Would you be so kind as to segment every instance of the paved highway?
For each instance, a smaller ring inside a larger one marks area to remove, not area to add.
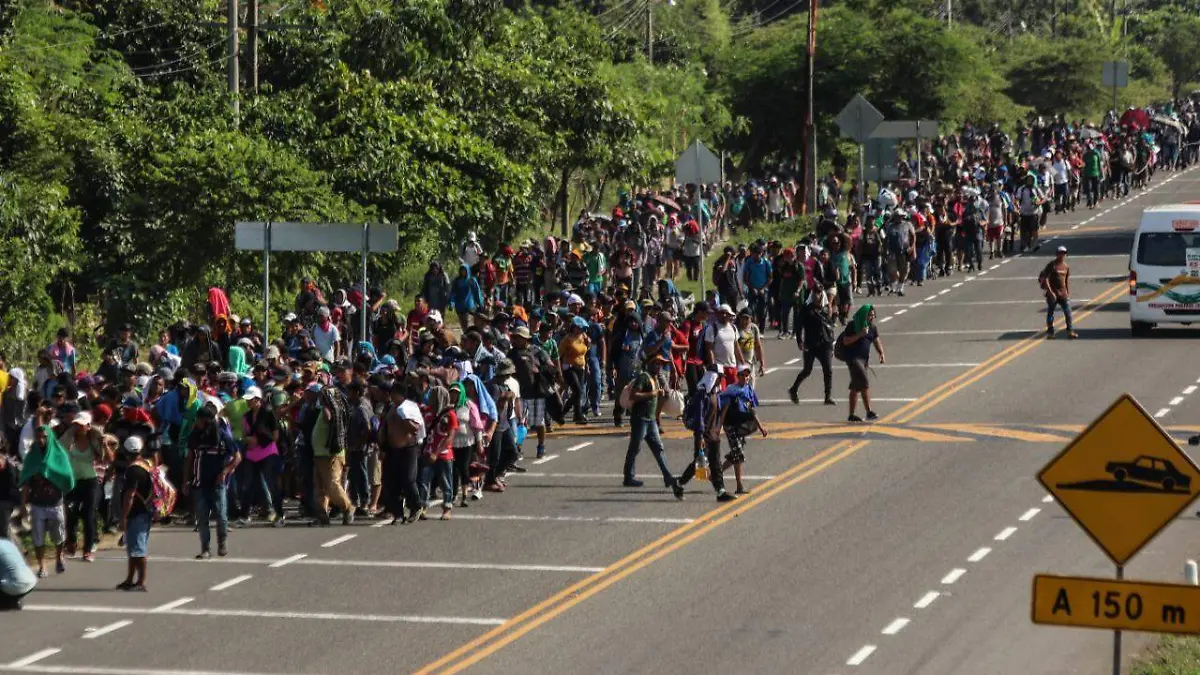
[[[1129,337],[1125,279],[1131,232],[1144,206],[1200,198],[1200,171],[1159,179],[1147,193],[1051,219],[1052,244],[1029,256],[987,262],[985,272],[935,281],[877,304],[889,365],[875,366],[876,426],[846,426],[846,409],[821,406],[819,374],[801,390],[802,406],[785,401],[800,356],[792,341],[767,344],[768,375],[758,383],[772,437],[747,445],[750,495],[719,508],[706,484],[693,483],[683,504],[650,480],[642,490],[619,486],[626,432],[605,426],[566,430],[549,441],[547,458],[511,480],[511,490],[455,512],[453,520],[392,527],[233,529],[230,558],[197,562],[197,536],[188,529],[158,528],[151,537],[150,593],[110,591],[125,569],[118,551],[44,581],[20,615],[5,615],[0,672],[194,675],[200,673],[585,673],[788,672],[812,674],[1049,674],[1107,672],[1110,633],[1032,626],[1029,617],[1030,579],[1037,572],[1107,576],[1114,572],[1106,557],[1035,482],[1036,471],[1121,392],[1130,391],[1179,438],[1200,429],[1200,367],[1193,356],[1195,329],[1170,329],[1136,341]],[[1079,339],[1048,342],[1039,334],[1044,312],[1035,277],[1059,243],[1069,246]],[[1128,578],[1177,581],[1199,527],[1190,512],[1163,532],[1125,571]],[[690,456],[689,434],[674,424],[666,435],[670,466],[680,471]],[[835,373],[835,395],[845,401],[845,367]],[[638,464],[646,477],[653,465],[647,453]]]

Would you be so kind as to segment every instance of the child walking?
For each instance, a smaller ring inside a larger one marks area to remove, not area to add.
[[[736,494],[747,494],[743,481],[744,450],[746,437],[758,430],[764,438],[769,434],[756,415],[756,409],[759,403],[751,381],[752,369],[749,364],[743,364],[739,367],[737,382],[729,386],[720,395],[720,427],[724,429],[729,443],[730,450],[722,465],[722,471],[727,471],[732,465],[735,474]]]

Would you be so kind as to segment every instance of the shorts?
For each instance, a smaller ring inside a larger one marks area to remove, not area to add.
[[[852,294],[851,285],[848,283],[838,283],[836,287],[837,305],[840,306],[849,306],[852,302]]]
[[[738,378],[737,373],[738,368],[734,365],[729,367],[722,367],[722,371],[725,388],[736,383]]]
[[[849,387],[849,391],[865,391],[869,389],[869,381],[866,360],[855,358],[846,361],[849,371],[850,378]]]
[[[38,547],[43,546],[47,535],[54,546],[64,544],[66,533],[64,507],[61,503],[51,507],[31,505],[30,510],[33,544]]]
[[[732,465],[741,465],[745,463],[745,457],[744,453],[745,443],[745,437],[736,431],[726,428],[726,434],[730,450],[725,456],[725,460]]]
[[[524,422],[527,427],[532,427],[544,426],[546,415],[545,398],[532,398],[530,399],[522,399],[523,410],[524,414]]]
[[[133,558],[146,558],[148,554],[148,543],[151,526],[151,517],[147,512],[128,517],[125,534],[125,544],[128,557]]]
[[[664,368],[660,370],[659,374],[656,377],[658,387],[660,391],[667,391],[670,387],[670,375],[668,370]]]
[[[992,242],[998,241],[1001,239],[1004,228],[1002,227],[988,227],[986,237],[987,237],[987,241]]]
[[[905,281],[907,277],[909,268],[909,259],[906,252],[894,252],[889,255],[889,260],[891,264],[891,268],[896,271],[900,281]]]

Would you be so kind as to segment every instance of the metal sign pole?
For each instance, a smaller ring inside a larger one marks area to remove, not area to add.
[[[263,270],[263,318],[262,327],[264,347],[264,352],[270,341],[269,332],[270,297],[269,281],[270,269],[271,227],[271,223],[267,221],[264,225]]]
[[[1113,675],[1121,675],[1122,645],[1122,632],[1119,630],[1114,630],[1113,657],[1113,664],[1112,671]],[[1116,580],[1123,580],[1123,565],[1116,565]]]
[[[704,301],[706,296],[705,289],[705,252],[707,236],[707,229],[703,222],[702,198],[703,186],[700,155],[700,143],[698,138],[694,144],[694,157],[697,185],[695,202],[697,222],[700,229],[701,237],[700,264],[699,276],[700,286],[700,296],[699,301]]]
[[[363,228],[362,261],[362,303],[360,309],[360,340],[367,341],[367,316],[369,299],[368,294],[367,264],[370,247],[369,235],[370,225],[364,223]],[[358,345],[353,345],[352,353],[357,349]]]
[[[860,203],[865,201],[865,185],[866,181],[865,164],[865,142],[863,130],[864,125],[861,106],[858,111],[859,134],[861,139],[859,143],[859,181]]]

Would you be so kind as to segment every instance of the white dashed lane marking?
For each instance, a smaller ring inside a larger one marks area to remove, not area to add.
[[[846,665],[853,666],[861,665],[878,648],[874,645],[865,645],[856,652],[846,661]]]
[[[929,591],[912,606],[917,609],[924,609],[930,606],[941,594],[935,591]]]
[[[1023,514],[1019,519],[1019,520],[1023,522],[1027,522],[1033,519],[1040,512],[1040,508],[1031,508]]]
[[[1017,531],[1017,528],[1011,526],[1005,528],[993,538],[997,541],[1002,541],[1006,540],[1013,534]]]
[[[896,619],[886,626],[881,632],[885,635],[895,635],[901,631],[906,626],[910,623],[910,619],[902,617]]]
[[[963,568],[955,568],[949,572],[946,576],[942,578],[941,583],[947,585],[953,584],[959,580],[962,576],[966,574],[967,570]]]
[[[968,556],[968,561],[973,563],[981,561],[984,558],[990,553],[992,549],[987,547],[983,547],[974,552],[969,558]]]

